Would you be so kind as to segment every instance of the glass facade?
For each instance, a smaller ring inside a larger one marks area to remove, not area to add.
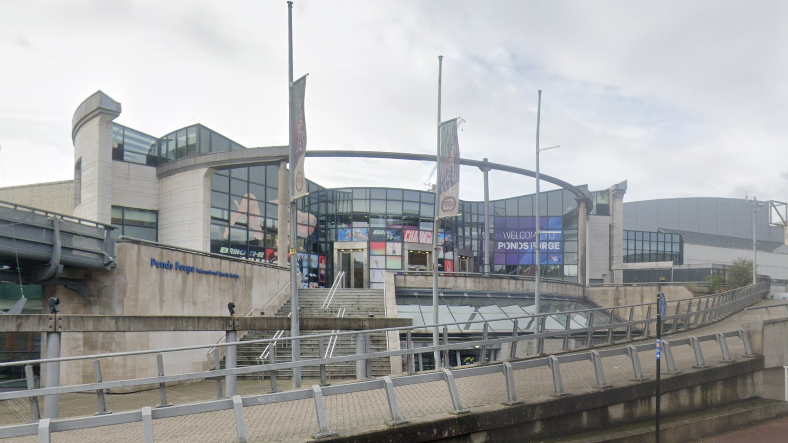
[[[157,166],[178,159],[200,154],[245,149],[245,147],[214,131],[199,124],[186,127],[168,134],[160,138],[157,138],[113,122],[113,160],[121,161],[150,166]]]
[[[351,284],[381,289],[385,270],[431,270],[435,204],[435,194],[425,191],[383,188],[351,188],[327,189],[308,181],[309,195],[298,200],[297,259],[305,288],[331,285],[334,274],[342,270],[353,275]],[[214,173],[211,178],[210,252],[272,264],[279,263],[278,241],[280,232],[278,200],[279,164],[235,168]],[[491,273],[531,276],[535,269],[535,239],[534,195],[528,195],[490,202]],[[176,130],[158,139],[114,123],[113,160],[156,166],[178,159],[206,153],[240,150],[245,147],[199,124]],[[541,269],[542,276],[572,281],[577,281],[578,266],[576,201],[569,191],[560,189],[540,193]],[[438,269],[447,272],[481,272],[484,268],[484,202],[461,202],[460,216],[439,221]],[[118,234],[156,241],[156,212],[129,208],[113,207],[113,223],[120,227]],[[594,196],[599,205],[608,194],[604,192]],[[366,267],[357,270],[361,256]],[[350,256],[339,256],[339,251],[347,252]],[[348,269],[340,269],[345,260]]]
[[[111,223],[119,229],[113,230],[113,235],[119,236],[120,235],[151,241],[158,241],[158,212],[149,210],[116,206],[112,206],[111,211]]]
[[[114,123],[113,126],[113,140],[112,159],[114,160],[150,166],[157,166],[157,161],[155,150],[158,139],[154,137],[136,130]]]
[[[683,265],[683,242],[681,236],[677,234],[624,230],[623,235],[624,263],[632,263],[672,261],[674,265]]]

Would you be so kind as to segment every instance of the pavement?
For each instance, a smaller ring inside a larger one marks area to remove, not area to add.
[[[300,443],[315,440],[310,436],[318,430],[312,399],[243,408],[249,442],[271,442]],[[385,393],[380,390],[324,397],[330,431],[345,435],[387,428],[384,422],[390,418]],[[154,440],[158,442],[237,442],[233,410],[216,412],[153,420]],[[435,382],[395,388],[404,420],[422,422],[449,417],[452,408],[445,382]],[[496,405],[506,400],[504,377],[499,374],[462,378],[456,381],[463,407],[472,410],[489,405]],[[120,425],[54,433],[51,441],[82,443],[114,441],[140,441],[142,437],[142,423]],[[518,399],[534,405],[552,398],[553,388],[551,375],[547,366],[515,371],[515,380]],[[767,315],[786,314],[785,308],[775,308],[769,313],[765,310],[743,311],[712,325],[665,336],[667,340],[692,335],[703,335],[740,329],[742,324],[764,319]],[[561,364],[565,392],[571,394],[594,391],[596,382],[592,365],[587,361]],[[216,381],[203,381],[167,388],[167,400],[175,405],[216,399]],[[155,407],[159,402],[159,391],[106,395],[107,409],[117,412],[140,409],[144,406]],[[97,402],[95,393],[61,395],[61,417],[87,416],[97,412]],[[627,355],[602,359],[608,383],[618,387],[632,384],[632,366]],[[31,417],[28,400],[0,401],[0,425],[27,423]],[[684,373],[694,372],[695,358],[690,346],[673,348],[676,367]],[[243,397],[269,393],[269,381],[238,380],[238,393]],[[714,340],[701,343],[707,364],[714,366],[722,363],[720,347]],[[644,375],[651,379],[655,377],[655,351],[639,353]],[[732,359],[743,357],[744,348],[739,338],[728,338],[728,344]],[[29,437],[2,440],[9,442],[37,442],[37,437]],[[279,389],[289,389],[288,380],[279,380]],[[317,384],[317,380],[304,380],[303,387]],[[757,305],[783,302],[778,300],[764,300]],[[666,364],[662,364],[662,377],[668,377]],[[749,440],[721,440],[720,442]],[[621,342],[613,347],[626,345]]]
[[[697,441],[697,443],[736,443],[747,442],[770,443],[785,443],[788,439],[788,417],[765,422],[751,427],[706,438]]]

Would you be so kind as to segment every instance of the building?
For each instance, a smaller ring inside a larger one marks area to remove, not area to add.
[[[245,148],[228,137],[198,124],[158,137],[115,123],[122,105],[99,90],[83,102],[74,114],[72,136],[75,152],[73,181],[0,189],[0,198],[118,226],[115,234],[275,265],[280,262],[280,252],[288,249],[287,229],[289,209],[276,203],[287,199],[287,147]],[[740,199],[702,198],[669,199],[624,203],[627,184],[623,182],[604,190],[589,192],[585,186],[568,186],[541,194],[542,249],[541,270],[544,277],[589,284],[653,281],[662,276],[671,281],[703,281],[707,272],[722,272],[736,257],[751,257],[752,220],[750,208]],[[381,288],[385,271],[432,271],[434,194],[418,190],[381,188],[351,188],[329,189],[309,181],[309,195],[298,201],[298,262],[303,287],[325,287],[342,271],[346,287]],[[441,220],[439,228],[439,272],[484,272],[486,262],[492,274],[532,276],[534,272],[534,195],[489,201],[490,250],[484,251],[484,202],[462,201],[459,217]],[[760,273],[778,281],[788,280],[788,253],[785,230],[785,204],[766,202],[768,206],[756,215]]]

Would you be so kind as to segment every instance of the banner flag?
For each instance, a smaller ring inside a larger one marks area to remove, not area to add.
[[[306,80],[306,75],[293,82],[293,105],[294,109],[293,146],[293,156],[294,166],[295,182],[293,196],[294,200],[307,195],[307,185],[304,172],[305,154],[307,144],[307,140],[304,105]]]
[[[439,156],[440,166],[440,172],[438,216],[439,219],[459,215],[459,189],[460,157],[457,132],[458,122],[458,118],[441,123],[440,130],[441,135]]]

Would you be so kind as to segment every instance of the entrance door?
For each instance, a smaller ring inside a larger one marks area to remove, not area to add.
[[[344,281],[346,288],[365,288],[366,258],[366,253],[362,250],[338,250],[339,260],[341,270],[345,272]]]

